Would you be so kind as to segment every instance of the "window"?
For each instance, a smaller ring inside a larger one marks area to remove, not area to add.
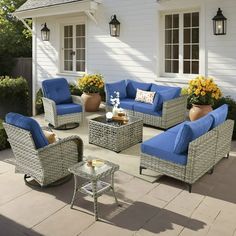
[[[199,12],[193,12],[191,13],[187,13],[171,14],[165,15],[164,21],[164,73],[189,74],[199,74]]]
[[[72,24],[70,25],[65,25],[63,28],[63,36],[64,40],[63,45],[63,71],[66,72],[85,72],[85,51],[86,47],[85,42],[85,24]]]

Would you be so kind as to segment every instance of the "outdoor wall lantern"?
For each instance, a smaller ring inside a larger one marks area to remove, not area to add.
[[[47,26],[46,23],[42,26],[44,27],[41,29],[41,37],[43,41],[49,41],[50,35],[50,31]]]
[[[119,37],[120,33],[120,22],[117,20],[116,15],[114,15],[111,17],[111,21],[109,22],[110,30],[110,35],[113,37]]]
[[[226,33],[226,27],[227,19],[222,13],[222,11],[219,7],[217,13],[212,19],[213,21],[213,29],[214,35],[225,35]]]

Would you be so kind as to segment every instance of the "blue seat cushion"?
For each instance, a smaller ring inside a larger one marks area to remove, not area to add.
[[[48,141],[43,133],[41,128],[37,122],[33,119],[29,117],[24,116],[17,113],[8,113],[5,118],[6,123],[10,124],[17,127],[24,129],[30,132],[34,141],[36,148],[38,149],[48,145],[49,144]]]
[[[62,104],[56,105],[57,115],[63,115],[75,113],[79,113],[82,112],[82,106],[79,104],[69,103],[71,104]]]
[[[181,88],[179,87],[163,86],[155,84],[152,84],[150,91],[155,91],[156,93],[156,95],[154,99],[154,110],[162,110],[162,106],[164,102],[175,98],[179,97],[181,92]]]
[[[174,153],[174,146],[176,137],[175,133],[168,132],[164,132],[146,141],[141,144],[141,152],[170,162],[181,165],[186,165],[187,161],[187,153],[179,154]]]
[[[124,109],[131,110],[133,110],[133,106],[135,101],[133,100],[135,99],[126,98],[124,99],[120,99],[120,107]]]
[[[135,98],[136,96],[137,88],[141,90],[148,91],[149,91],[151,87],[151,83],[147,83],[139,82],[131,80],[127,80],[127,87],[126,85],[127,97],[130,98]]]
[[[162,112],[160,111],[154,111],[153,108],[153,104],[144,103],[140,102],[134,102],[133,110],[137,112],[139,112],[155,116],[161,116],[162,114]]]
[[[127,97],[126,90],[126,81],[124,80],[120,80],[122,81],[111,83],[107,83],[105,84],[106,90],[107,101],[110,106],[111,104],[110,100],[111,96],[116,96],[114,92],[119,92],[119,95],[120,99],[126,98]]]
[[[213,123],[211,128],[215,128],[217,126],[221,124],[226,120],[228,112],[228,106],[229,105],[225,104],[223,105],[209,113],[213,118]]]
[[[57,104],[61,104],[70,103],[72,102],[72,99],[69,87],[69,85],[66,79],[62,78],[57,78],[55,79],[45,80],[42,82],[42,86],[44,95],[44,97],[48,98],[52,100]]]
[[[186,123],[180,128],[176,137],[174,149],[174,152],[178,154],[185,153],[187,152],[189,144],[192,141],[209,131],[211,127],[213,122],[213,119],[209,114],[195,121],[190,122]]]

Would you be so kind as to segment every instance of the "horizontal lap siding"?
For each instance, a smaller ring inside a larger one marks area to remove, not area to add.
[[[206,17],[208,29],[206,37],[207,47],[208,69],[208,75],[216,77],[216,81],[223,90],[224,95],[230,95],[236,99],[236,25],[235,27],[236,19],[236,0],[219,1],[221,0],[208,0],[206,6]],[[213,35],[212,24],[211,18],[216,14],[217,6],[221,8],[225,17],[227,18],[227,34],[222,36],[217,36]]]

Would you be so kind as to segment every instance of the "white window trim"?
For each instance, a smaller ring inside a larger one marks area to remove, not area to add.
[[[165,67],[164,60],[164,56],[165,54],[163,45],[164,45],[165,36],[165,32],[164,25],[165,15],[170,14],[181,14],[193,12],[199,12],[199,74],[204,75],[206,75],[205,69],[207,68],[206,63],[206,58],[207,54],[206,49],[205,34],[206,36],[205,29],[205,15],[203,14],[205,11],[201,5],[201,9],[199,8],[185,9],[177,10],[169,11],[171,10],[160,12],[160,23],[159,27],[160,31],[159,44],[159,50],[160,62],[159,60],[160,76],[156,78],[158,79],[156,81],[162,82],[177,83],[183,83],[183,84],[187,83],[190,79],[194,78],[198,75],[197,74],[193,74],[167,73],[164,72]],[[181,16],[179,20],[180,24],[179,39],[181,43],[179,47],[179,55],[180,64],[179,71],[183,73],[183,56],[181,52],[183,53],[183,25],[182,23],[183,19]]]
[[[87,17],[83,16],[79,16],[81,17],[64,18],[60,18],[59,23],[59,48],[58,53],[59,51],[58,59],[59,57],[58,64],[58,71],[56,74],[60,76],[65,76],[80,77],[87,73],[87,34],[87,28],[88,26],[87,21]],[[64,26],[68,25],[72,24],[71,25],[85,24],[85,70],[84,72],[80,71],[81,72],[69,71],[64,71],[64,65],[63,50],[64,32],[63,34],[64,28]]]

